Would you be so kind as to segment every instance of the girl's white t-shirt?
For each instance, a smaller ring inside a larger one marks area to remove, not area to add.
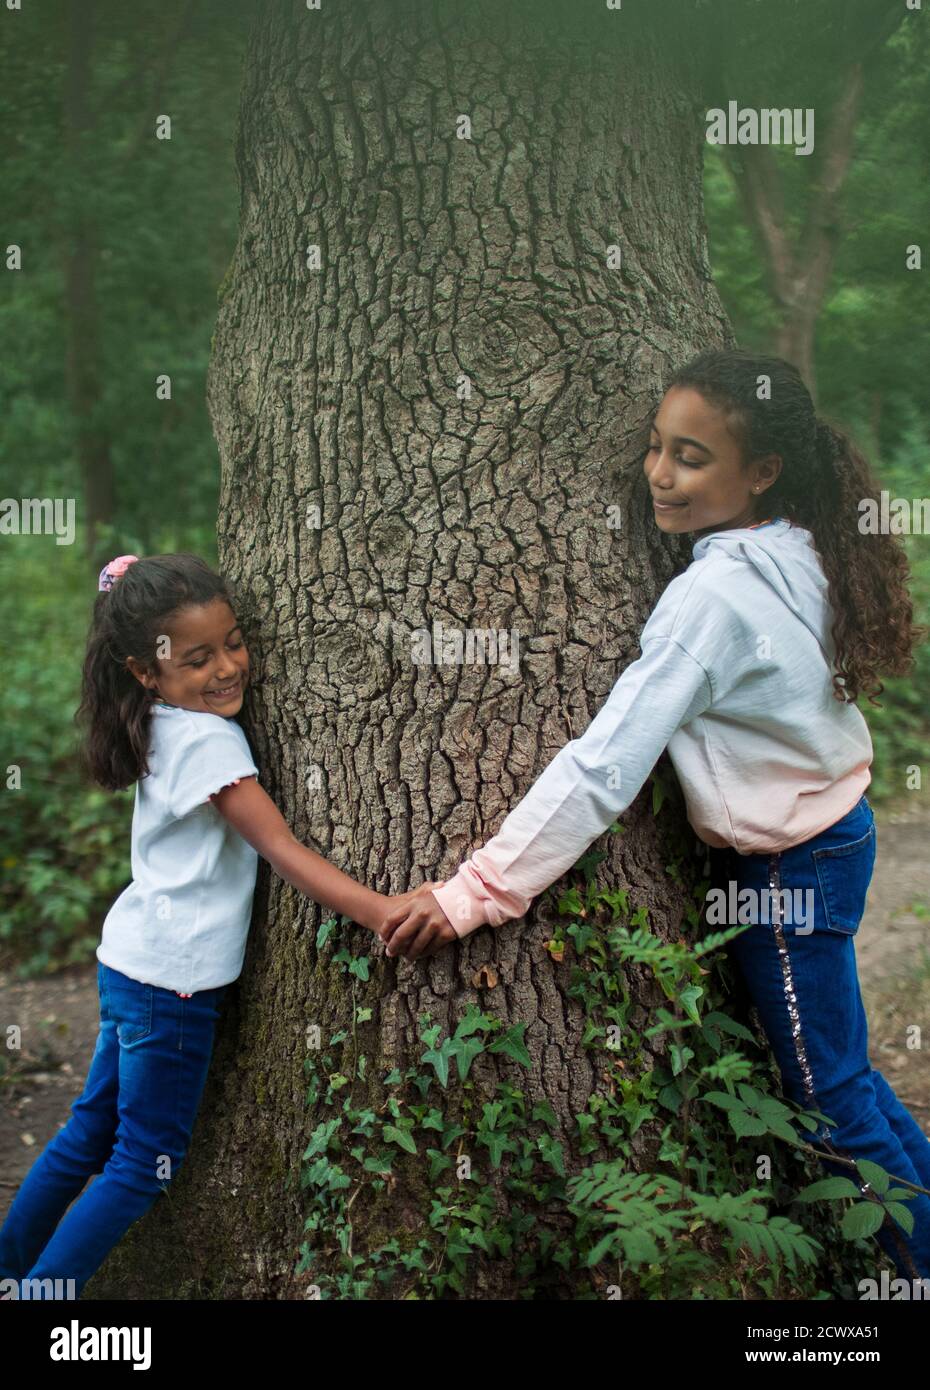
[[[189,994],[231,983],[242,971],[257,869],[257,852],[226,820],[207,798],[234,780],[258,774],[243,730],[232,718],[154,703],[150,721],[149,773],[136,783],[131,842],[132,879],[106,915],[96,957],[104,964],[136,980]]]

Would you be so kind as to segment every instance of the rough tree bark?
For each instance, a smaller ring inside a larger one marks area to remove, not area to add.
[[[443,7],[407,0],[390,8],[277,6],[264,9],[249,42],[238,141],[242,223],[217,326],[208,396],[221,459],[220,555],[249,612],[254,681],[244,716],[266,785],[298,836],[370,886],[394,892],[452,872],[499,824],[566,741],[582,732],[637,649],[637,637],[661,590],[689,552],[657,534],[637,448],[666,368],[705,346],[733,341],[708,266],[701,184],[703,125],[659,35],[634,34],[623,10],[600,22],[490,3]],[[323,966],[315,941],[323,912],[262,868],[245,968],[225,1008],[192,1152],[171,1193],[130,1234],[95,1281],[97,1296],[304,1297],[309,1275],[293,1275],[307,1209],[298,1184],[302,1152],[321,1115],[306,1104],[306,1027],[352,1028],[349,978]],[[371,983],[357,986],[357,1002],[374,1010],[361,1032],[372,1065],[351,1094],[378,1106],[384,1072],[420,1058],[417,1018],[425,1012],[450,1032],[470,1000],[509,1024],[526,1021],[530,1072],[503,1056],[481,1057],[473,1075],[479,1088],[502,1076],[549,1102],[566,1133],[608,1073],[581,1045],[582,1013],[565,991],[569,968],[545,951],[554,909],[544,894],[524,922],[480,932],[422,965],[374,960]],[[624,816],[625,836],[604,836],[598,882],[628,888],[662,935],[678,935],[686,889],[669,878],[647,786]],[[453,629],[517,629],[520,665],[415,665],[409,634],[436,621]],[[396,1229],[424,1220],[413,1183],[400,1180],[389,1196]],[[517,1280],[503,1260],[479,1291],[514,1296]],[[656,1002],[645,972],[632,967],[628,983],[638,1002]],[[356,926],[347,935],[356,954],[372,941]],[[497,986],[473,983],[484,964],[497,971]],[[641,1131],[633,1161],[655,1155]],[[307,268],[308,246],[320,246],[321,269]],[[456,138],[463,113],[471,119],[471,139]],[[360,1243],[368,1216],[354,1212]]]

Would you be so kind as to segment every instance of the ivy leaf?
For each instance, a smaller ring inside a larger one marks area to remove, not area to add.
[[[446,1038],[439,1048],[430,1047],[420,1058],[421,1062],[430,1064],[434,1067],[438,1079],[443,1088],[447,1086],[449,1074],[449,1061],[455,1049],[452,1039]],[[437,1034],[441,1030],[435,1029]]]
[[[549,1102],[545,1099],[536,1103],[533,1108],[530,1119],[543,1121],[551,1130],[556,1131],[559,1129],[559,1122]],[[593,1117],[585,1117],[590,1118],[593,1122]]]
[[[455,1053],[460,1081],[466,1081],[473,1059],[484,1050],[484,1043],[482,1038],[460,1039],[456,1038],[450,1042],[450,1048]]]
[[[452,1166],[453,1160],[448,1156],[433,1148],[428,1148],[426,1152],[430,1160],[430,1169],[429,1176],[431,1182],[436,1180],[444,1170]]]
[[[406,1151],[413,1154],[417,1153],[415,1142],[409,1132],[390,1125],[384,1125],[383,1134],[385,1140],[396,1144]]]
[[[453,1124],[443,1131],[441,1142],[443,1148],[447,1148],[452,1143],[467,1132],[461,1125]]]
[[[528,1068],[531,1066],[531,1058],[523,1040],[523,1034],[527,1025],[524,1021],[513,1026],[488,1046],[491,1053],[502,1052]]]
[[[381,1175],[387,1174],[391,1172],[393,1159],[391,1155],[386,1154],[379,1156],[369,1156],[365,1158],[363,1166],[367,1171]]]
[[[557,903],[557,910],[559,915],[567,915],[578,916],[583,910],[583,902],[577,887],[572,885],[568,890],[559,897]]]
[[[334,917],[330,917],[321,923],[318,929],[316,940],[316,946],[318,951],[324,947],[329,938],[336,929],[337,924]]]
[[[314,1155],[325,1153],[340,1122],[338,1118],[320,1125],[313,1131],[308,1145],[301,1158],[305,1160]]]
[[[573,939],[577,953],[583,955],[591,941],[597,936],[596,930],[587,922],[569,924],[566,930],[568,935]]]
[[[496,1131],[478,1131],[478,1139],[489,1149],[493,1168],[499,1168],[504,1151],[512,1151],[516,1147],[507,1137],[505,1133]]]
[[[502,1101],[484,1103],[482,1114],[482,1127],[491,1130],[495,1129],[505,1106]]]
[[[369,956],[361,956],[350,961],[349,968],[349,974],[354,975],[362,981],[367,982],[369,978]]]
[[[495,1021],[473,1006],[469,1006],[469,1010],[457,1025],[454,1035],[455,1039],[462,1039],[470,1036],[477,1031],[487,1031],[493,1027]]]
[[[550,1136],[544,1135],[537,1140],[537,1146],[545,1162],[561,1177],[566,1177],[562,1146],[560,1142],[553,1140]]]

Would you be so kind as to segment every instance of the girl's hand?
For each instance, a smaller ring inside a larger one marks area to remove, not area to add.
[[[457,934],[434,896],[429,892],[410,905],[397,898],[392,898],[392,909],[385,918],[379,933],[386,944],[386,954],[390,957],[402,955],[411,960],[434,955],[447,944],[457,940]],[[426,887],[439,887],[438,883]]]
[[[374,905],[373,909],[366,914],[362,923],[380,938],[386,914],[393,908],[405,908],[433,888],[439,887],[442,881],[428,881],[407,892],[399,894],[385,894],[377,892],[372,894]]]

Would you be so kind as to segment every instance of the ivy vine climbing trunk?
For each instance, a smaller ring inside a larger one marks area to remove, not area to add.
[[[371,887],[394,892],[449,874],[494,832],[563,744],[583,731],[638,650],[637,637],[658,596],[689,551],[657,534],[642,471],[643,425],[658,401],[663,372],[701,347],[733,341],[709,273],[701,188],[703,121],[661,38],[618,9],[604,25],[574,7],[400,4],[311,8],[295,2],[262,8],[249,42],[237,145],[242,220],[214,339],[208,398],[223,468],[218,528],[222,565],[238,587],[249,634],[254,676],[243,717],[268,789],[297,835]],[[637,1034],[657,996],[651,972],[634,964],[625,971],[635,1048],[624,1061],[603,1046],[585,1046],[586,1009],[571,993],[575,950],[547,950],[557,919],[554,896],[542,895],[525,921],[477,933],[425,963],[386,962],[364,928],[350,926],[318,945],[327,913],[261,867],[245,971],[229,993],[191,1153],[171,1192],[122,1243],[96,1281],[97,1294],[303,1298],[338,1261],[337,1233],[350,1222],[354,1256],[396,1236],[402,1251],[426,1235],[435,1190],[471,1180],[503,1212],[519,1206],[538,1227],[564,1219],[525,1189],[518,1201],[468,1127],[501,1082],[525,1093],[525,1132],[569,1172],[607,1149],[578,1158],[576,1116],[668,1051]],[[598,848],[597,884],[624,890],[664,939],[680,936],[690,885],[665,872],[671,852],[648,785]],[[479,1052],[463,1085],[454,1064],[445,1090],[424,1055],[425,1014],[446,1039],[472,1004],[499,1023],[486,1044],[513,1028],[527,1047]],[[514,640],[512,663],[417,659],[418,631],[490,629]],[[471,1260],[461,1290],[481,1296],[520,1296],[518,1241]],[[351,1149],[373,1155],[369,1186],[347,1214],[324,1175],[349,1174],[351,1198],[364,1171]],[[629,1164],[646,1171],[657,1157],[656,1129],[646,1124],[631,1137]],[[420,1102],[466,1132],[465,1141],[407,1123]],[[337,1126],[345,1101],[364,1118],[353,1135]],[[320,1164],[308,1184],[304,1156],[312,1135]],[[415,1268],[387,1289],[395,1297],[416,1282]],[[427,1147],[455,1161],[432,1172]],[[404,1075],[433,1076],[425,1097]],[[296,1273],[304,1240],[316,1258]],[[384,1121],[417,1150],[384,1136]],[[685,825],[679,804],[668,828]]]

